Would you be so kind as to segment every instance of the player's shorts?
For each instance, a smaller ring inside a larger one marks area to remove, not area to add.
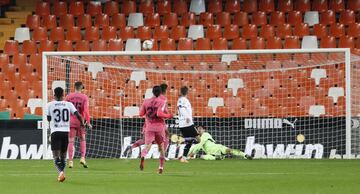
[[[68,137],[69,133],[67,132],[53,132],[51,135],[51,149],[52,151],[57,150],[61,150],[63,153],[67,151],[68,143]]]
[[[86,131],[84,127],[71,127],[70,129],[69,136],[70,138],[81,137],[81,136],[86,134]]]
[[[191,126],[180,128],[179,128],[181,132],[183,137],[194,137],[198,136],[198,134],[194,126],[195,125],[191,125]]]
[[[209,154],[217,156],[226,154],[226,152],[228,148],[229,147],[224,146],[220,144],[215,144],[214,147],[213,147],[210,149],[212,153],[206,153]]]
[[[145,144],[151,144],[155,141],[158,144],[162,144],[164,142],[165,138],[165,131],[158,132],[152,131],[145,131]]]

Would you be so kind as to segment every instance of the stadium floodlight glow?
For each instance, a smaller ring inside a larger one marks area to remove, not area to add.
[[[353,119],[355,124],[360,114],[360,57],[351,56],[350,49],[333,48],[335,49],[297,49],[182,51],[76,52],[43,52],[43,98],[44,108],[48,101],[52,99],[52,85],[60,83],[68,92],[73,90],[74,81],[82,81],[85,86],[85,92],[90,98],[90,112],[94,129],[88,132],[88,157],[111,158],[121,158],[126,147],[141,137],[142,119],[137,116],[138,109],[144,99],[150,96],[149,89],[156,84],[167,83],[169,87],[167,94],[169,109],[175,113],[177,109],[176,104],[181,86],[189,86],[189,99],[193,106],[195,117],[195,125],[204,125],[219,143],[254,154],[256,158],[340,158],[351,158],[353,154],[360,155],[360,131],[351,125]],[[44,114],[43,121],[43,142],[44,154],[47,150],[47,122]],[[177,149],[176,145],[170,145],[168,156],[177,157],[183,152]],[[176,119],[168,120],[170,133],[178,134]],[[136,159],[138,150],[133,150],[132,157]],[[152,157],[156,157],[155,148]]]

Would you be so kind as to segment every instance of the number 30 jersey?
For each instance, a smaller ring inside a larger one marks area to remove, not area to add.
[[[50,124],[51,133],[56,132],[69,132],[70,130],[70,113],[74,114],[77,110],[73,104],[69,102],[63,101],[52,101],[47,104],[47,111],[46,113],[49,118],[50,115],[51,119]]]

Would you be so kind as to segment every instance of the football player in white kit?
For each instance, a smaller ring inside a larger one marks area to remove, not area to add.
[[[64,182],[65,178],[64,170],[66,165],[66,156],[68,144],[68,134],[70,130],[70,113],[75,115],[82,125],[84,124],[83,119],[76,109],[72,103],[63,100],[64,94],[64,90],[60,87],[54,88],[54,95],[55,99],[47,104],[47,120],[48,120],[51,132],[51,148],[53,153],[54,163],[59,173],[58,178],[58,182]]]

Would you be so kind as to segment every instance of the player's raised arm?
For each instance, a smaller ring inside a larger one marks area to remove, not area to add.
[[[156,112],[157,116],[157,117],[166,119],[171,118],[174,116],[170,113],[166,113],[164,112],[165,108],[160,108],[162,109],[157,109],[157,114]],[[165,102],[162,106],[163,107],[167,106],[166,105]]]

